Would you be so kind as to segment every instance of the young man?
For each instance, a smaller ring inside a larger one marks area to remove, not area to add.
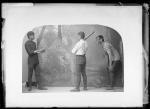
[[[29,31],[27,34],[28,39],[29,39],[25,44],[25,48],[28,54],[28,79],[29,87],[28,91],[31,91],[32,89],[32,80],[33,70],[35,71],[35,75],[37,84],[38,84],[38,89],[42,90],[46,90],[46,88],[43,88],[40,83],[40,73],[39,69],[40,70],[39,66],[38,53],[40,53],[44,51],[44,49],[42,50],[37,50],[36,47],[36,43],[32,40],[34,40],[34,33],[33,31]]]
[[[110,87],[107,89],[111,89],[109,90],[113,89],[115,80],[114,79],[114,73],[118,71],[120,69],[121,65],[120,56],[117,50],[108,42],[104,41],[104,37],[101,35],[100,35],[96,37],[96,39],[98,42],[98,44],[102,46],[105,52],[105,54],[108,58],[108,67],[109,75],[110,83]]]
[[[78,35],[80,35],[80,39],[76,44],[72,50],[72,53],[76,55],[76,77],[75,84],[75,88],[72,90],[70,91],[80,91],[80,87],[81,77],[82,74],[84,86],[83,90],[87,90],[87,78],[85,70],[86,64],[86,58],[85,54],[86,56],[87,47],[88,47],[87,43],[84,39],[85,37],[85,33],[83,32],[79,32]]]

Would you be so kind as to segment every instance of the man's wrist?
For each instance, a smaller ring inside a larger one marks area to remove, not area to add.
[[[34,53],[39,53],[39,51],[35,50]]]

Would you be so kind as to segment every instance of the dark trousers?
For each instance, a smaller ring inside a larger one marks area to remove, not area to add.
[[[32,87],[32,79],[33,72],[34,70],[35,74],[36,81],[39,87],[40,85],[41,87],[40,80],[40,71],[39,64],[28,64],[28,79],[29,87]]]
[[[75,86],[78,90],[80,87],[81,77],[82,75],[83,81],[84,88],[87,88],[87,78],[85,69],[86,65],[86,57],[84,56],[76,56],[76,74],[75,78],[76,76],[75,82]]]
[[[116,72],[120,71],[121,67],[121,61],[119,60],[116,61],[113,61],[112,64],[113,70],[111,71],[109,71],[109,75],[110,85],[112,87],[114,87],[115,83],[115,77],[114,79]]]

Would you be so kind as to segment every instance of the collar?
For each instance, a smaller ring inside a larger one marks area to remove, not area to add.
[[[80,41],[84,41],[84,39],[80,39]]]

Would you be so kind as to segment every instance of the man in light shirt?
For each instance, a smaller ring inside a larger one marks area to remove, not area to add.
[[[81,76],[82,74],[83,79],[83,83],[84,87],[83,90],[87,90],[87,78],[85,69],[86,65],[86,52],[88,47],[87,43],[84,39],[85,37],[85,33],[83,32],[79,32],[78,35],[80,35],[80,39],[73,48],[72,51],[72,53],[76,55],[76,75],[75,84],[75,88],[72,90],[70,91],[80,91],[80,88]]]
[[[121,67],[120,55],[117,50],[113,47],[111,43],[104,41],[104,37],[101,35],[100,35],[96,37],[96,39],[98,42],[98,44],[102,46],[105,52],[105,56],[109,57],[108,58],[108,67],[109,75],[110,83],[110,87],[107,89],[113,89],[115,80],[114,77],[115,72],[118,72]]]

